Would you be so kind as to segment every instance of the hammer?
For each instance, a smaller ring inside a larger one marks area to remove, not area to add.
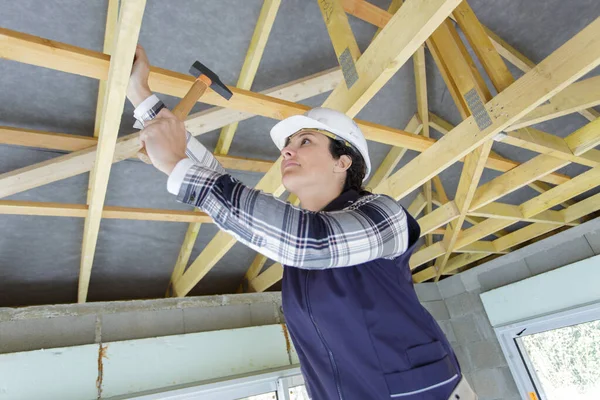
[[[198,61],[195,61],[189,71],[196,79],[187,93],[172,111],[175,116],[181,120],[185,120],[192,108],[209,87],[227,100],[231,98],[233,94],[221,81],[215,73]],[[143,148],[136,154],[141,160],[148,164],[152,163],[145,149]]]

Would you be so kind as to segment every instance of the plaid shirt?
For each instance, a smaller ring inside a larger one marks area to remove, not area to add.
[[[405,252],[408,246],[408,231],[405,210],[390,196],[371,194],[364,196],[342,210],[327,212],[316,212],[300,209],[273,196],[246,186],[226,173],[225,169],[203,145],[188,133],[187,155],[194,163],[187,170],[177,196],[178,201],[198,207],[208,214],[219,227],[246,245],[269,258],[285,265],[308,269],[322,269],[357,265],[379,258],[392,259]],[[134,114],[141,125],[155,117],[165,105],[157,98],[147,111]]]

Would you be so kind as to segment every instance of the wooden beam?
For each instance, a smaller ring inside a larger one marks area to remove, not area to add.
[[[592,69],[600,63],[600,18],[598,18],[516,82],[485,105],[481,111],[480,129],[473,116],[464,121],[425,152],[420,154],[402,169],[390,177],[382,191],[397,199],[402,198],[422,184],[463,157],[474,149],[490,139],[534,108]],[[544,73],[544,71],[552,71],[551,75]]]
[[[377,26],[382,29],[392,16],[393,11],[386,12],[374,5],[363,0],[344,0],[344,7],[346,12]],[[535,63],[530,60],[517,50],[502,39],[488,28],[482,25],[485,31],[496,51],[503,57],[514,65],[523,72],[528,72],[535,67]],[[600,116],[598,112],[592,108],[579,111],[579,113],[589,120],[592,121]],[[427,44],[435,58],[434,50]],[[374,14],[378,18],[371,18]],[[454,18],[454,13],[450,18]],[[450,90],[451,95],[454,93]]]
[[[425,235],[457,218],[460,213],[455,204],[453,200],[436,209],[429,214],[424,216],[417,221],[421,228],[421,236]]]
[[[346,86],[349,90],[359,78],[356,67],[356,63],[361,54],[357,43],[349,23],[348,18],[343,8],[340,0],[319,0],[318,3],[329,35],[334,49],[335,54],[343,74]]]
[[[598,151],[593,149],[600,144],[600,118],[599,118],[574,132],[565,138],[565,142],[575,155],[581,155],[587,152],[596,152]]]
[[[461,234],[456,242],[455,249],[459,249],[463,247],[471,244],[490,235],[499,230],[514,224],[517,221],[502,219],[491,218],[467,229]]]
[[[343,80],[340,67],[336,67],[268,89],[264,91],[260,92],[260,94],[282,100],[289,101],[300,101],[332,90]],[[189,132],[195,136],[213,131],[229,124],[245,120],[254,116],[256,114],[241,111],[230,108],[215,107],[210,109],[190,115],[186,121],[186,127]]]
[[[494,201],[536,180],[553,171],[555,171],[569,164],[569,162],[550,156],[542,154],[522,164],[518,167],[501,175],[482,185],[476,191],[469,211],[474,211],[481,207]]]
[[[114,50],[109,69],[103,118],[100,127],[97,155],[90,179],[89,208],[84,227],[78,294],[78,303],[86,301],[93,262],[110,172],[115,152],[116,142],[124,106],[126,91],[142,21],[146,0],[124,0],[122,4],[116,33]]]
[[[513,132],[508,132],[506,136],[502,136],[501,142],[526,149],[543,154],[549,155],[567,161],[591,167],[600,166],[600,151],[590,148],[587,154],[577,155],[573,154],[565,139],[555,136],[533,128],[523,128]]]
[[[4,127],[0,126],[0,144],[16,145],[35,148],[43,148],[71,152],[91,148],[97,144],[98,140],[92,137],[58,133],[38,131],[18,128]],[[239,157],[226,155],[224,156],[216,155],[217,160],[221,163],[224,168],[232,170],[238,170],[252,172],[266,172],[273,165],[272,161]]]
[[[502,88],[497,91],[502,91],[513,83],[514,79],[495,48],[485,30],[484,26],[481,24],[466,0],[465,0],[454,10],[453,14],[459,26],[462,30],[493,84],[497,88]]]
[[[566,222],[564,216],[558,211],[547,210],[530,218],[525,218],[521,211],[520,206],[494,202],[480,208],[476,211],[469,214],[485,218],[495,218],[526,222],[538,222],[551,223],[559,225],[565,225]],[[572,224],[577,226],[577,223]]]
[[[570,199],[599,185],[600,179],[600,167],[595,167],[575,177],[567,183],[557,186],[550,190],[532,199],[527,201],[520,206],[523,215],[527,218],[534,216],[554,206],[567,199]]]
[[[358,79],[349,90],[346,85],[339,85],[325,102],[323,106],[343,111],[353,118],[379,90],[422,44],[429,35],[436,29],[458,4],[460,0],[432,0],[425,2],[409,0],[398,10],[371,44],[356,64]]]
[[[407,148],[397,147],[392,147],[378,168],[367,183],[367,187],[375,187],[388,178],[407,151]],[[407,124],[404,130],[410,132],[417,134],[420,132],[423,126],[416,113]]]
[[[420,249],[413,254],[410,259],[409,262],[410,269],[413,270],[418,267],[442,255],[446,252],[446,248],[442,240],[437,242]]]
[[[142,208],[105,206],[102,212],[102,218],[111,219],[137,220],[148,221],[175,222],[192,222],[213,223],[212,219],[207,214],[191,211],[169,210]],[[42,216],[85,218],[88,214],[89,206],[84,204],[69,204],[61,203],[0,200],[0,214],[11,215],[19,215]]]
[[[422,124],[422,132],[424,137],[430,137],[429,128],[429,118],[427,94],[427,86],[425,62],[425,50],[424,46],[420,46],[413,56],[413,66],[415,79],[415,83],[417,104],[418,116]],[[427,202],[425,212],[427,214],[431,213],[433,209],[432,200],[432,185],[430,180],[423,185],[423,189]],[[431,245],[433,242],[433,235],[426,235],[426,241],[427,245]]]
[[[554,224],[540,223],[535,223],[523,228],[522,228],[504,237],[494,240],[494,245],[498,251],[502,251],[510,249],[512,247],[534,238],[543,234],[559,228],[560,226]]]
[[[105,29],[104,38],[103,52],[108,55],[112,54],[112,49],[116,28],[118,22],[119,6],[119,0],[108,0],[108,5]],[[104,100],[106,92],[106,80],[100,80],[97,100],[96,114],[94,130],[94,137],[97,138],[100,130],[100,126],[102,119],[104,107]]]
[[[508,131],[540,123],[566,115],[600,105],[600,77],[597,76],[574,83],[562,91],[552,98],[549,104],[542,105],[532,111],[516,123],[507,128]]]
[[[226,102],[219,96],[209,91],[203,97],[201,101],[232,109],[211,110],[191,116],[185,126],[195,135],[214,130],[236,120],[240,120],[256,115],[277,119],[304,113],[310,107],[284,100],[288,98],[300,100],[305,94],[309,98],[313,88],[327,92],[334,83],[341,81],[341,72],[337,71],[322,72],[323,76],[304,78],[267,91],[274,96],[281,96],[281,99],[232,87],[233,97],[230,101]],[[0,28],[0,57],[98,79],[106,79],[110,57],[104,54],[2,28]],[[356,120],[366,139],[421,152],[432,146],[437,141],[433,139],[365,121]],[[193,82],[193,77],[162,69],[151,67],[150,86],[159,92],[174,96],[182,97]],[[495,170],[506,171],[515,167],[518,163],[494,157],[490,157],[486,166]],[[558,184],[553,175],[548,175],[548,183]],[[77,173],[68,174],[63,170],[62,180]],[[37,187],[32,182],[29,188]],[[211,113],[210,119],[206,113]],[[28,180],[29,176],[22,179]],[[83,169],[80,173],[87,171]]]
[[[445,135],[455,127],[449,123],[438,116],[430,112],[430,125],[439,132]],[[543,193],[552,187],[543,182],[539,181],[535,181],[528,184],[529,187],[533,189],[539,193]],[[563,183],[570,179],[567,175],[562,175]],[[496,157],[500,158],[502,157],[492,151],[490,157]],[[565,202],[561,204],[565,208],[571,205],[571,202]]]
[[[281,0],[264,0],[248,50],[236,85],[239,89],[251,89],[259,65],[281,2]],[[235,122],[222,128],[215,150],[215,154],[227,154],[239,123]]]
[[[282,279],[284,267],[279,263],[275,263],[268,268],[262,273],[255,278],[249,281],[249,291],[254,292],[262,292],[264,291]]]
[[[419,192],[413,201],[407,209],[408,213],[414,217],[416,219],[421,212],[422,212],[426,205],[426,199],[423,193]]]
[[[463,110],[463,114],[474,115],[478,116],[483,103],[491,100],[491,95],[454,27],[450,21],[446,21],[432,36],[432,40],[440,53],[440,57],[448,71],[449,78],[453,83],[464,101],[456,105],[460,108],[465,106],[469,109]],[[485,163],[490,153],[493,141],[489,140],[468,155],[464,164],[456,193],[455,202],[459,211],[459,215],[456,221],[449,225],[442,240],[446,249],[445,253],[437,259],[434,265],[437,271],[436,281],[441,277],[451,253],[454,249],[472,199],[484,169]],[[478,54],[484,54],[486,58],[482,61],[488,69],[494,67],[494,63],[504,64],[495,51],[483,29],[465,1],[463,1],[455,11],[454,15],[460,15],[461,27],[468,31],[467,38],[477,40],[470,42]],[[489,54],[490,50],[495,56]]]
[[[585,216],[594,212],[600,210],[600,194],[596,194],[571,206],[566,209],[560,211],[563,216],[565,221],[568,222],[574,221]]]

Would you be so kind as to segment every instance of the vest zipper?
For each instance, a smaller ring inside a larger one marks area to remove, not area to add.
[[[328,354],[330,362],[333,372],[337,390],[339,398],[339,400],[343,400],[343,398],[340,381],[339,375],[339,371],[332,352],[329,347],[317,325],[313,315],[312,310],[309,299],[308,286],[310,270],[307,270],[305,284],[305,294],[307,310],[314,327],[318,335]]]

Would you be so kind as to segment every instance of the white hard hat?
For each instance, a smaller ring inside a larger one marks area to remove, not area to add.
[[[330,132],[341,139],[347,141],[358,151],[365,161],[366,167],[365,182],[371,171],[371,165],[369,156],[367,143],[362,132],[355,122],[349,117],[343,113],[335,110],[321,107],[317,107],[308,111],[303,115],[296,115],[285,119],[276,124],[270,131],[271,138],[280,151],[285,147],[286,139],[301,129],[318,129]]]

